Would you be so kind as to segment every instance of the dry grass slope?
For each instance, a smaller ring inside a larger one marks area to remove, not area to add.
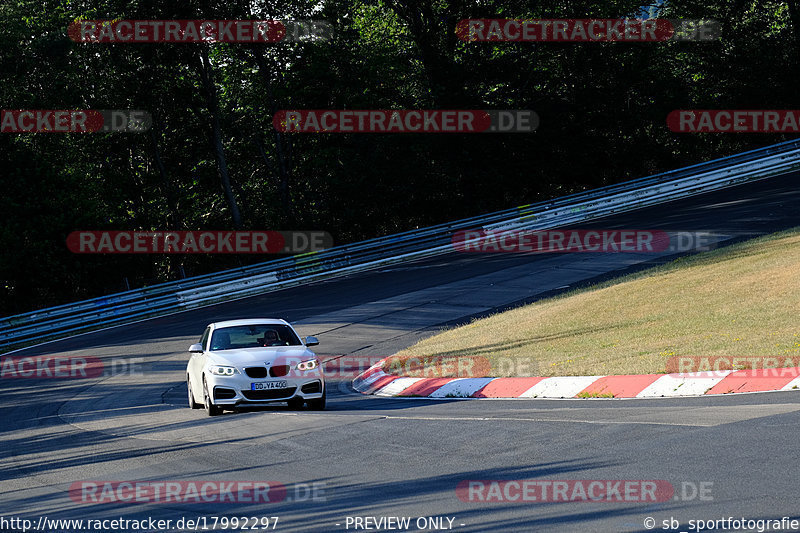
[[[437,365],[441,360],[466,356],[488,358],[495,376],[534,375],[544,376],[664,373],[668,359],[677,356],[779,357],[783,366],[800,366],[800,229],[794,229],[710,252],[680,259],[666,265],[472,322],[424,340],[396,355],[399,359],[418,358]]]

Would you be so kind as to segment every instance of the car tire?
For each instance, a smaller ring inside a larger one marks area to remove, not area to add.
[[[203,382],[204,402],[204,407],[208,416],[215,416],[219,415],[224,411],[221,407],[214,405],[210,396],[208,392],[207,384],[204,378]]]
[[[187,374],[187,389],[188,405],[190,409],[199,409],[203,408],[203,405],[196,402],[193,395],[191,381],[189,376]]]
[[[308,400],[306,402],[310,410],[320,411],[325,409],[326,405],[326,390],[324,387],[322,397],[318,399]]]
[[[301,397],[294,397],[287,401],[287,404],[290,410],[299,410],[303,408],[305,402],[304,401]]]

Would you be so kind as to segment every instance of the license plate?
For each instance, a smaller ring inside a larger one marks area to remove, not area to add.
[[[251,390],[263,390],[278,389],[287,388],[287,381],[269,381],[266,382],[251,383]]]

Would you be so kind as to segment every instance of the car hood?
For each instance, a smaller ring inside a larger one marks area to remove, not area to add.
[[[239,366],[244,366],[254,364],[259,366],[266,363],[273,364],[291,364],[314,358],[315,354],[310,350],[304,346],[289,346],[287,347],[253,348],[234,350],[222,350],[211,352],[209,354],[208,362],[212,364]]]

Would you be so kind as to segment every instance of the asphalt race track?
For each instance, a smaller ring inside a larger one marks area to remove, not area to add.
[[[264,295],[45,344],[13,354],[97,357],[109,374],[91,379],[1,379],[0,517],[46,519],[194,519],[208,517],[280,517],[274,531],[374,531],[375,521],[356,522],[355,517],[411,517],[411,531],[647,531],[646,518],[655,518],[657,530],[688,531],[688,520],[721,518],[776,519],[800,516],[796,462],[800,421],[800,392],[657,400],[468,400],[386,399],[361,396],[351,391],[345,378],[330,381],[326,412],[290,411],[283,405],[211,418],[185,406],[185,352],[209,322],[240,317],[280,317],[297,325],[301,335],[318,335],[322,358],[386,356],[449,324],[669,259],[651,254],[565,254],[523,255],[454,253],[439,258]],[[590,227],[712,231],[727,240],[800,225],[800,175],[792,174],[593,222]],[[472,502],[455,488],[468,480],[526,480],[664,480],[675,489],[664,501]],[[281,483],[287,490],[272,502],[103,501],[68,491],[75,482],[266,481]],[[4,524],[0,530],[20,529]]]

